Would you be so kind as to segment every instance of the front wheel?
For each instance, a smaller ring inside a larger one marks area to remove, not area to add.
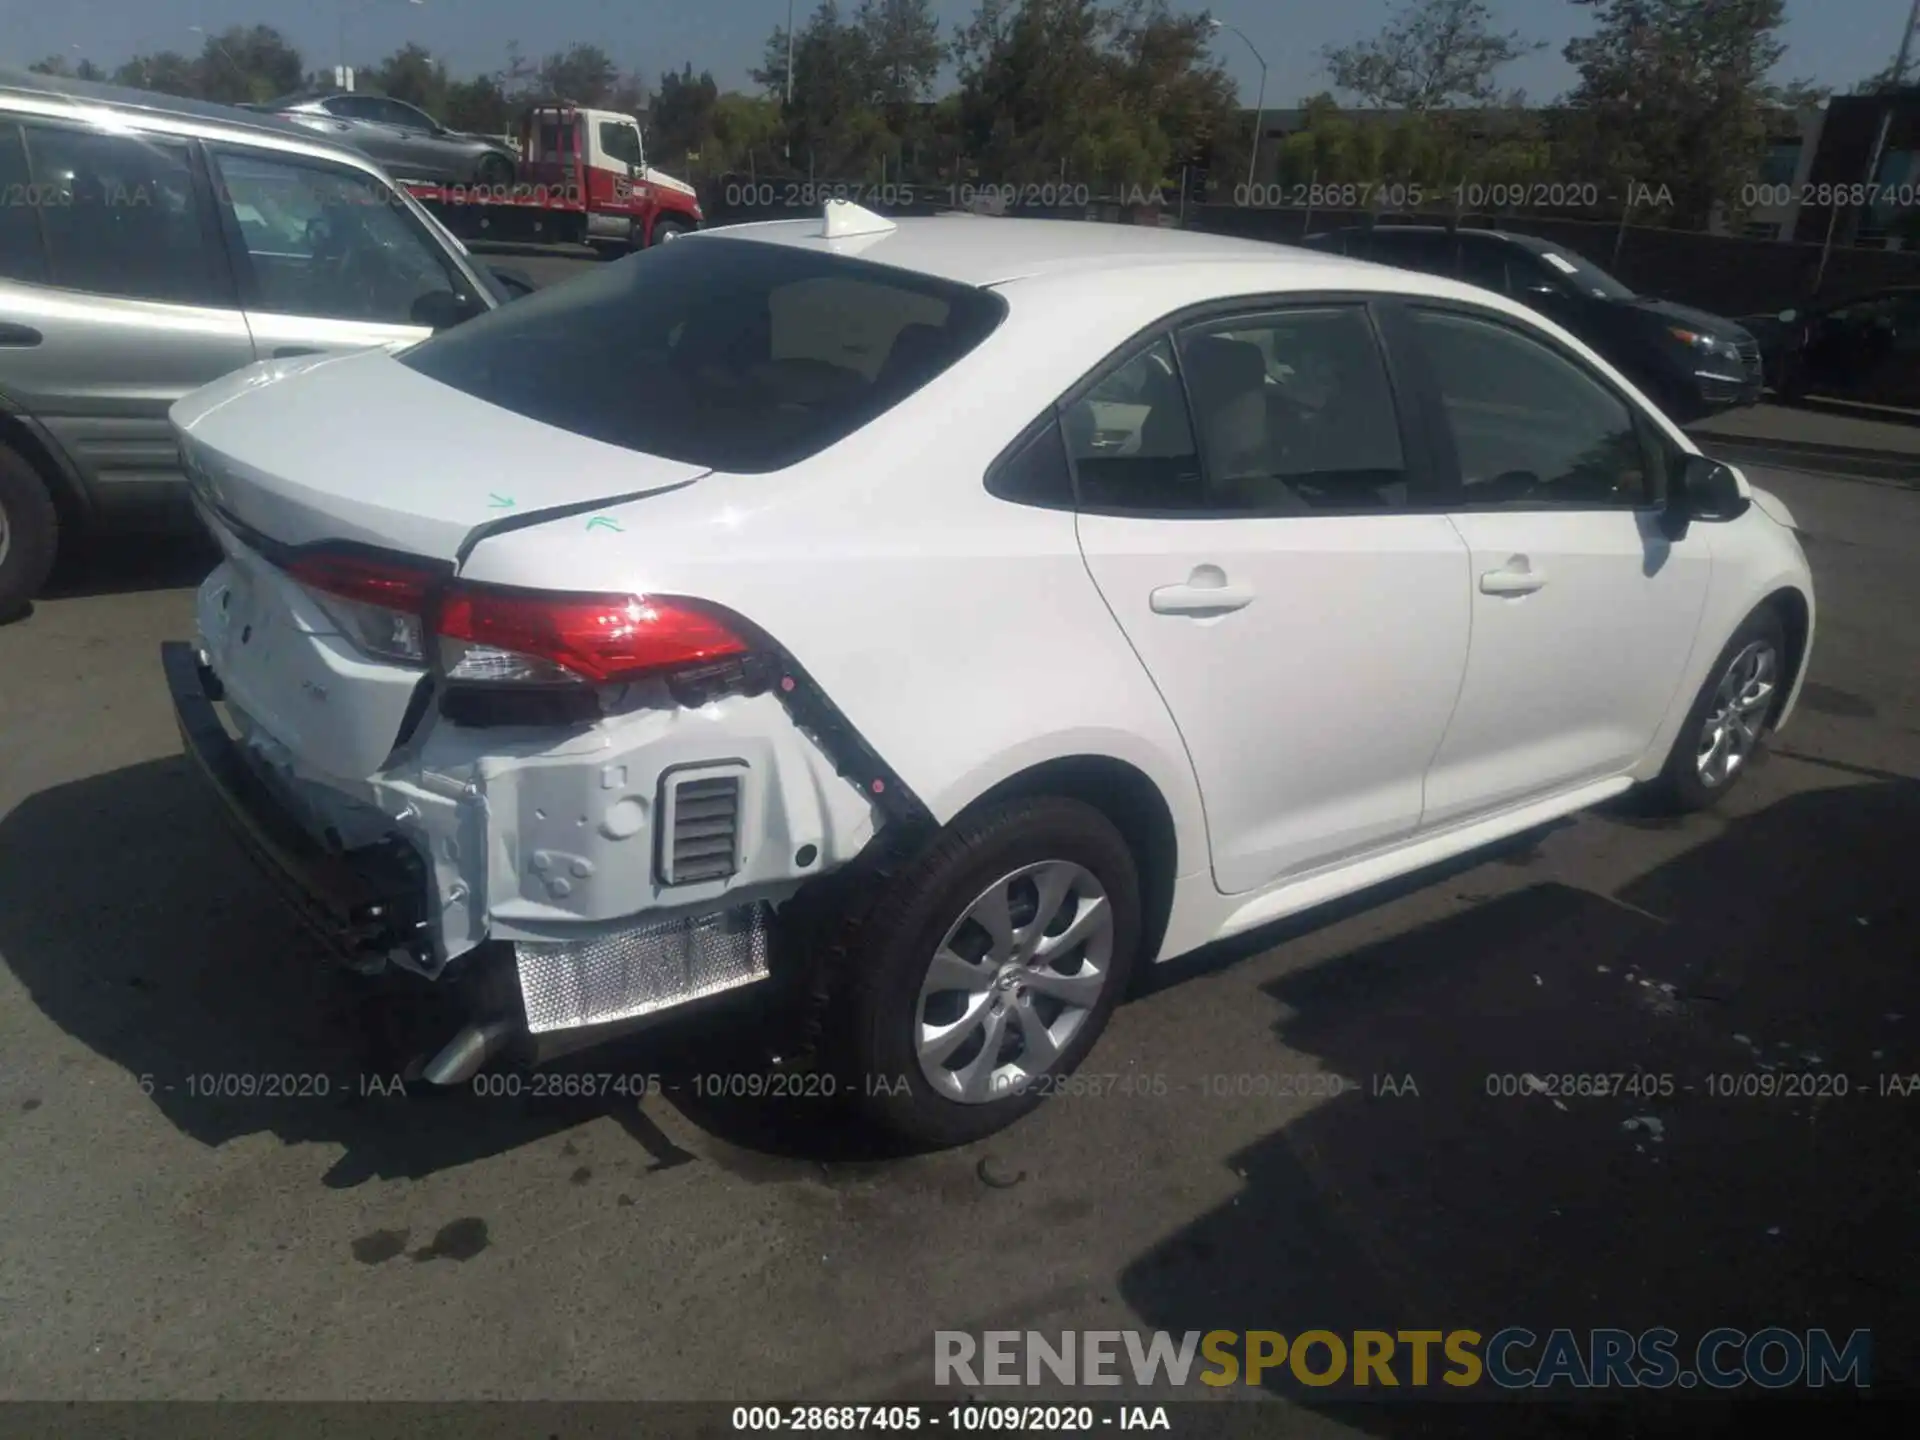
[[[1751,768],[1782,698],[1781,686],[1788,684],[1785,631],[1778,614],[1765,606],[1748,617],[1719,654],[1677,736],[1662,773],[1649,787],[1652,796],[1667,809],[1685,812],[1708,808],[1728,793]]]
[[[1139,882],[1131,851],[1102,813],[1076,800],[1043,797],[1007,801],[960,820],[886,889],[861,928],[846,1005],[846,1069],[867,1111],[884,1129],[913,1144],[940,1147],[962,1144],[998,1131],[1038,1105],[1075,1070],[1096,1041],[1128,983],[1140,937]]]
[[[655,221],[652,230],[651,245],[662,245],[688,232],[692,227],[681,221],[663,218]]]

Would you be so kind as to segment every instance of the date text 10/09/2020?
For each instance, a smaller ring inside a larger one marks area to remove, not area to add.
[[[1112,198],[1086,184],[1063,181],[1024,183],[954,182],[935,184],[904,182],[875,183],[821,180],[817,181],[730,181],[721,188],[722,202],[727,209],[814,207],[835,200],[861,205],[902,206],[928,205],[951,208],[993,207],[1009,209],[1089,206],[1097,198]],[[1126,203],[1151,203],[1149,192],[1141,191],[1139,200]]]
[[[842,1077],[830,1071],[705,1072],[667,1076],[654,1072],[596,1072],[537,1068],[493,1070],[476,1075],[462,1088],[473,1097],[486,1100],[609,1098],[639,1100],[686,1091],[705,1099],[826,1101],[841,1097],[908,1094],[913,1083],[906,1074]],[[990,1081],[994,1099],[1019,1096],[1138,1099],[1198,1095],[1213,1100],[1333,1099],[1352,1094],[1394,1098],[1422,1096],[1420,1086],[1411,1074],[1374,1074],[1363,1079],[1320,1070],[1291,1073],[1229,1072],[1174,1079],[1163,1072],[999,1074]],[[194,1072],[171,1082],[146,1073],[135,1078],[143,1095],[184,1093],[189,1099],[242,1102],[399,1097],[409,1094],[409,1082],[399,1073],[330,1074],[325,1072]]]
[[[1165,1406],[1125,1404],[1101,1405],[955,1405],[942,1408],[912,1404],[886,1405],[753,1405],[733,1407],[730,1428],[736,1432],[811,1432],[830,1433],[944,1430],[956,1433],[1022,1431],[1082,1434],[1100,1428],[1169,1431],[1173,1428]]]

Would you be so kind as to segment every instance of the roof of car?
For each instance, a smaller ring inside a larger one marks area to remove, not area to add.
[[[1147,226],[955,214],[896,219],[890,231],[827,239],[821,218],[750,223],[712,228],[703,234],[812,249],[919,272],[979,287],[1035,275],[1140,270],[1172,264],[1217,263],[1292,264],[1324,274],[1330,268],[1374,275],[1381,268],[1359,261],[1259,240]]]
[[[254,132],[295,139],[304,145],[331,148],[322,135],[274,116],[233,106],[118,86],[10,69],[0,69],[0,98],[13,96],[70,101],[78,105],[103,106],[218,125],[239,132]],[[357,151],[341,150],[360,159]]]

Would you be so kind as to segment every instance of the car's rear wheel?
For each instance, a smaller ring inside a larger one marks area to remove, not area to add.
[[[887,887],[861,927],[846,1004],[845,1071],[868,1113],[889,1132],[914,1144],[949,1147],[993,1133],[1025,1114],[1077,1067],[1096,1041],[1127,985],[1140,937],[1139,882],[1130,849],[1100,811],[1078,801],[1042,796],[1002,802],[961,820]]]
[[[476,171],[476,179],[479,184],[491,187],[512,185],[515,177],[515,166],[507,157],[496,154],[487,154],[480,159]]]
[[[1707,808],[1729,793],[1751,768],[1782,698],[1782,687],[1790,683],[1784,625],[1772,607],[1762,607],[1747,618],[1719,654],[1681,728],[1662,773],[1650,788],[1654,798],[1669,810],[1692,811]]]
[[[58,517],[53,498],[35,468],[10,447],[0,443],[0,623],[18,617],[40,591],[52,569],[58,548]]]

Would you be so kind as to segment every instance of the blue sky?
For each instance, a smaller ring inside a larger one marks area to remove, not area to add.
[[[510,40],[535,55],[578,41],[598,43],[624,66],[638,68],[650,78],[685,61],[712,71],[723,87],[744,87],[770,30],[785,21],[787,0],[428,0],[417,7],[402,0],[54,0],[0,0],[0,60],[19,65],[49,54],[85,55],[110,68],[135,52],[171,48],[194,52],[201,42],[193,27],[217,30],[234,23],[272,23],[301,47],[311,66],[337,60],[340,13],[348,13],[349,52],[357,62],[380,57],[407,39],[418,40],[460,73],[499,68]],[[1318,57],[1321,47],[1373,33],[1392,8],[1390,0],[1214,0],[1212,13],[1245,31],[1270,66],[1265,98],[1270,105],[1289,106],[1325,84]],[[1911,0],[1787,0],[1789,50],[1780,78],[1807,78],[1843,88],[1891,61]],[[1510,67],[1504,79],[1543,100],[1564,91],[1573,77],[1558,52],[1566,39],[1589,27],[1589,12],[1564,0],[1491,0],[1503,24],[1552,43],[1547,51]],[[1252,104],[1260,72],[1243,43],[1223,34],[1218,53]],[[977,0],[934,0],[945,29],[965,19]],[[810,0],[794,0],[803,16]]]

